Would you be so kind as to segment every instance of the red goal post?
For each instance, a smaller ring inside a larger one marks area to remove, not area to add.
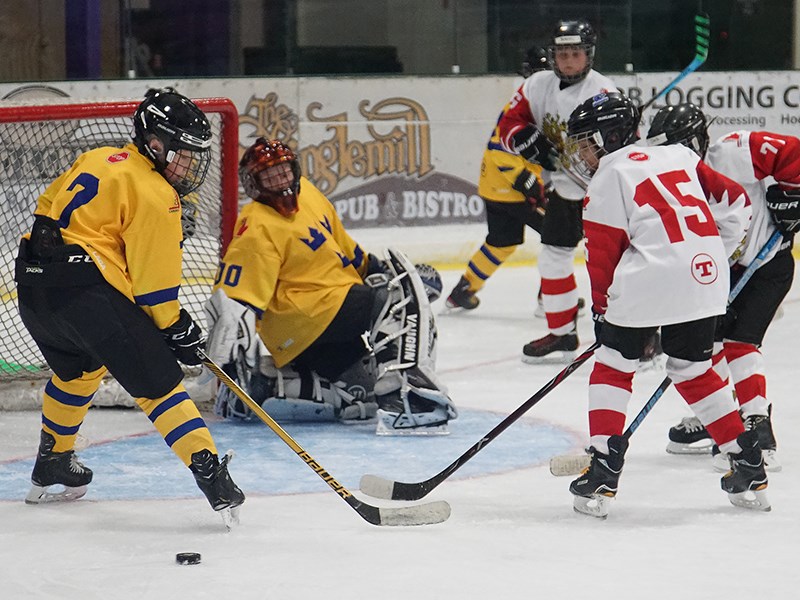
[[[9,404],[5,390],[11,383],[30,382],[24,387],[40,389],[37,383],[51,375],[38,349],[19,319],[13,275],[15,258],[20,236],[30,229],[34,209],[40,193],[84,151],[101,146],[120,147],[130,141],[133,127],[131,118],[141,100],[105,101],[86,101],[58,98],[9,103],[0,101],[0,327],[0,409]],[[197,207],[195,234],[185,241],[181,302],[198,322],[205,325],[203,304],[209,295],[220,256],[231,239],[237,213],[239,190],[237,168],[239,147],[238,138],[238,111],[231,100],[224,98],[194,99],[210,120],[214,139],[211,165],[202,187],[184,199]]]

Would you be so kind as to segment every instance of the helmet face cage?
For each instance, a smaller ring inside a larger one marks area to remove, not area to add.
[[[654,118],[648,133],[647,141],[648,145],[682,144],[697,153],[701,159],[705,157],[710,141],[708,130],[710,124],[701,110],[692,103],[684,103],[674,106],[667,106],[661,109]]]
[[[150,89],[134,114],[134,140],[140,152],[153,161],[157,171],[167,179],[180,196],[184,196],[198,189],[204,180],[211,162],[211,146],[212,136],[210,123],[202,112],[191,100],[169,88]],[[164,155],[157,154],[148,143],[155,137],[164,145]]]
[[[282,215],[287,217],[298,211],[297,197],[300,187],[300,168],[297,156],[291,149],[280,141],[258,138],[242,157],[239,170],[240,180],[245,192],[250,198],[271,206]],[[282,165],[289,165],[290,177],[287,177],[286,168]]]
[[[599,94],[585,101],[574,110],[568,122],[568,138],[565,151],[574,169],[585,176],[591,176],[596,170],[600,158],[605,155],[635,142],[638,138],[639,113],[632,101],[619,91]]]
[[[586,20],[578,20],[574,21],[560,21],[556,28],[551,43],[548,47],[548,59],[551,67],[562,82],[569,83],[575,83],[583,80],[592,68],[595,54],[596,35],[591,25]],[[559,69],[556,60],[557,50],[570,50],[579,49],[585,53],[587,59],[585,67],[578,73],[570,75],[563,72]]]

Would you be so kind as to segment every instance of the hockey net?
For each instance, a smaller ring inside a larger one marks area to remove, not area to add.
[[[84,151],[101,146],[121,147],[131,140],[133,114],[140,101],[81,102],[60,98],[57,104],[39,100],[34,103],[0,103],[0,253],[0,410],[27,408],[41,405],[41,386],[52,374],[19,318],[14,279],[14,263],[21,235],[30,229],[38,195]],[[183,199],[197,207],[195,233],[184,242],[183,267],[180,301],[197,322],[205,326],[203,304],[209,295],[221,253],[230,239],[237,214],[238,194],[237,164],[238,158],[238,111],[230,100],[222,98],[194,100],[208,116],[213,132],[212,162],[202,188]],[[132,399],[109,378],[93,400],[96,405],[132,405]]]

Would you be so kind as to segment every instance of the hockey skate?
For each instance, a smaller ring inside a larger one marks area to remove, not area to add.
[[[744,427],[746,431],[752,430],[756,431],[764,462],[765,471],[770,472],[778,472],[782,470],[782,466],[777,455],[777,446],[771,424],[771,418],[772,406],[768,406],[768,415],[751,415],[744,419]],[[727,472],[730,467],[727,457],[719,452],[719,448],[715,445],[711,448],[712,456],[712,465],[715,470],[719,472]]]
[[[40,444],[31,478],[32,487],[25,499],[26,504],[35,504],[76,500],[84,496],[93,476],[93,472],[79,461],[73,450],[62,452],[52,452],[55,445],[55,437],[42,430],[40,438]],[[60,491],[56,488],[51,489],[51,485],[63,487]]]
[[[579,343],[577,332],[573,332],[560,336],[549,334],[542,338],[534,340],[523,346],[523,354],[522,361],[529,364],[543,364],[568,363],[574,360]]]
[[[598,451],[593,447],[589,449],[591,456],[591,462],[588,468],[575,480],[570,485],[569,490],[575,496],[573,500],[573,507],[576,512],[598,518],[605,519],[608,514],[610,500],[616,496],[619,479],[624,463],[624,456],[628,446],[628,440],[622,436],[614,435],[609,438],[608,443],[609,451],[607,455]]]
[[[452,309],[459,308],[470,310],[477,308],[480,301],[474,292],[470,291],[470,284],[463,275],[451,292],[446,301],[447,307]]]
[[[217,456],[206,449],[192,454],[190,468],[200,489],[206,497],[213,510],[219,512],[227,529],[231,529],[234,525],[239,523],[239,512],[241,504],[246,500],[242,491],[231,479],[227,466],[233,456],[233,452],[229,450],[220,461]]]
[[[669,441],[665,451],[672,454],[708,454],[712,449],[713,441],[709,433],[696,416],[683,418],[679,424],[670,428],[668,433]]]
[[[737,442],[742,449],[740,453],[727,455],[730,461],[730,469],[721,479],[722,489],[726,492],[731,503],[736,506],[753,510],[770,511],[771,507],[766,495],[766,490],[768,482],[757,434],[754,430],[750,430],[738,435]]]

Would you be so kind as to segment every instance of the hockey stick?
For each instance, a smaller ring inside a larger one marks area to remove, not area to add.
[[[646,103],[639,109],[640,115],[658,99],[668,93],[687,76],[695,71],[704,64],[707,58],[709,49],[710,25],[710,20],[708,15],[704,13],[698,13],[695,17],[695,39],[696,45],[694,58],[686,68],[674,79],[670,83],[657,93]]]
[[[364,475],[361,479],[360,488],[363,493],[378,498],[397,500],[417,500],[422,498],[449,477],[537,403],[592,356],[600,344],[594,343],[560,372],[544,386],[447,467],[436,475],[424,481],[415,483],[406,483],[386,479],[373,475]]]
[[[352,508],[365,520],[374,525],[399,526],[410,526],[431,524],[443,522],[450,516],[451,509],[447,502],[439,501],[421,505],[397,508],[379,508],[363,502],[357,499],[313,458],[256,402],[202,350],[198,350],[197,354],[205,366],[240,399],[279,437]]]
[[[781,231],[775,231],[748,266],[730,292],[727,302],[729,306],[739,294],[770,252],[782,237]],[[576,475],[589,466],[590,456],[585,455],[560,455],[552,457],[550,461],[550,473],[556,476]],[[668,375],[662,382],[623,434],[628,440],[670,384],[671,380]]]

